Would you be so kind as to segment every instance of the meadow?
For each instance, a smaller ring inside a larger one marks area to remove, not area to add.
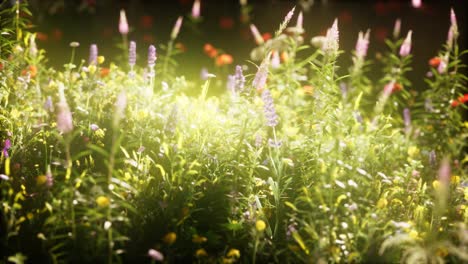
[[[468,95],[466,68],[458,42],[459,30],[455,10],[446,16],[450,23],[447,40],[428,62],[425,87],[416,89],[407,77],[412,70],[412,31],[401,32],[401,20],[396,21],[394,31],[377,61],[368,55],[369,31],[358,32],[355,50],[349,55],[340,50],[339,20],[335,20],[323,36],[305,37],[302,12],[295,8],[278,20],[278,30],[269,38],[263,37],[253,23],[249,26],[257,46],[250,54],[251,60],[234,63],[231,55],[207,42],[203,51],[213,61],[213,67],[204,69],[199,80],[184,78],[183,69],[191,66],[177,59],[182,49],[176,41],[185,23],[197,24],[200,18],[196,0],[192,14],[174,19],[174,26],[167,42],[148,46],[146,54],[137,54],[137,43],[128,38],[129,27],[124,9],[120,14],[121,56],[114,59],[101,56],[97,45],[89,46],[89,58],[76,58],[79,41],[70,43],[69,62],[59,68],[48,67],[47,54],[35,44],[37,35],[29,26],[27,4],[18,1],[9,8],[0,9],[0,67],[0,258],[2,263],[416,263],[468,263],[468,205],[467,154],[468,122],[466,118]],[[337,74],[342,56],[352,56],[353,65],[343,74]],[[379,80],[371,80],[367,74],[375,67],[381,69]],[[250,13],[247,1],[240,1],[243,15]],[[212,93],[213,86],[226,87],[222,93]]]

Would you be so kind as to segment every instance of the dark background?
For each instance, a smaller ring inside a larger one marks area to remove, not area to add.
[[[118,29],[119,10],[125,8],[131,29],[129,38],[138,42],[138,52],[144,59],[148,44],[158,44],[167,42],[172,27],[178,15],[190,15],[193,0],[61,0],[57,1],[41,0],[30,0],[37,31],[42,33],[38,45],[48,51],[50,65],[60,67],[70,59],[69,41],[77,41],[82,44],[78,49],[78,58],[87,59],[88,47],[90,43],[98,43],[100,54],[106,56],[106,63],[115,59],[119,53],[116,45],[122,41]],[[323,34],[337,16],[339,20],[340,47],[347,52],[340,58],[343,70],[350,64],[350,51],[354,48],[358,32],[371,28],[370,57],[374,57],[377,51],[385,51],[384,38],[391,37],[395,18],[402,18],[402,36],[410,29],[413,29],[413,39],[414,71],[410,77],[417,86],[422,84],[422,78],[429,67],[427,61],[434,56],[445,42],[450,22],[449,17],[450,7],[454,8],[457,15],[460,33],[459,43],[462,49],[467,47],[467,30],[468,0],[423,0],[423,7],[417,10],[411,6],[411,0],[363,1],[327,0],[316,0],[309,10],[304,12],[305,39],[307,44],[312,36]],[[234,64],[245,62],[249,57],[250,50],[255,47],[247,24],[240,21],[240,6],[238,0],[201,0],[203,21],[197,25],[198,31],[192,28],[185,22],[178,40],[186,48],[186,52],[180,56],[178,61],[186,67],[182,67],[180,73],[192,77],[198,74],[202,67],[214,68],[213,63],[203,52],[203,44],[210,43],[234,56]],[[301,1],[295,0],[247,0],[252,9],[251,20],[262,33],[275,31],[287,12],[296,4],[298,10],[302,10]],[[139,63],[144,64],[143,58]]]

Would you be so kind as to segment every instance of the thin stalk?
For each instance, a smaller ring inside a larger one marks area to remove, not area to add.
[[[165,55],[163,66],[162,74],[165,78],[166,76],[168,63],[172,53],[173,48],[173,44],[174,40],[172,38],[168,43],[166,57]]]

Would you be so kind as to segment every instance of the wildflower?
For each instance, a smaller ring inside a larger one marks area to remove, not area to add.
[[[177,37],[180,31],[181,25],[182,27],[183,17],[179,16],[172,30],[171,35],[171,40],[175,40]]]
[[[261,91],[264,87],[266,83],[268,75],[268,68],[269,60],[270,55],[268,55],[261,64],[254,78],[253,83],[252,83],[254,88],[258,91]]]
[[[149,249],[147,254],[149,257],[155,261],[160,261],[161,263],[164,259],[164,257],[162,253],[154,249]]]
[[[245,76],[243,75],[243,71],[242,66],[238,65],[236,67],[235,75],[233,75],[234,86],[234,90],[240,92],[244,91],[245,85]]]
[[[229,258],[240,258],[240,251],[237,249],[233,249],[235,248],[231,249],[230,249],[227,254],[226,256]]]
[[[266,120],[266,125],[271,127],[275,127],[278,123],[278,117],[274,106],[273,99],[269,90],[265,89],[262,93],[262,99],[264,103],[264,112]]]
[[[412,0],[412,6],[415,8],[420,8],[422,5],[422,1],[420,0]]]
[[[50,112],[54,112],[54,108],[52,100],[52,97],[51,96],[47,96],[47,98],[45,102],[44,101],[44,106],[43,106],[46,111]]]
[[[261,134],[259,133],[257,133],[255,137],[255,145],[258,149],[259,148],[263,145],[263,138]]]
[[[207,238],[203,236],[200,236],[196,234],[197,235],[193,235],[192,240],[193,243],[199,244],[203,243],[207,241]]]
[[[407,35],[403,43],[400,48],[400,52],[399,53],[401,57],[405,57],[409,55],[411,51],[412,39],[411,41],[412,35],[412,31],[410,30]]]
[[[31,58],[35,58],[37,55],[38,51],[37,46],[35,40],[35,35],[31,35],[29,39],[29,55]]]
[[[265,42],[271,39],[272,39],[272,37],[271,33],[267,32],[266,32],[262,34],[262,37]]]
[[[272,53],[271,64],[272,68],[276,69],[280,67],[280,57],[278,51],[273,51]]]
[[[210,74],[208,70],[204,67],[203,67],[200,72],[200,79],[204,81],[208,79],[209,78],[209,74]]]
[[[410,129],[411,125],[411,117],[410,110],[407,108],[405,108],[403,112],[404,122],[405,127],[407,130]]]
[[[167,233],[164,237],[162,238],[163,242],[169,245],[171,245],[176,241],[177,237],[176,233],[172,232]]]
[[[381,209],[385,208],[388,204],[388,202],[386,198],[382,198],[378,200],[377,204],[377,208]]]
[[[89,59],[89,64],[92,65],[97,65],[98,61],[97,62],[98,54],[98,48],[96,44],[91,44],[90,48]]]
[[[430,165],[434,167],[436,164],[436,154],[435,150],[431,150],[429,153],[429,161]]]
[[[154,68],[156,60],[157,60],[156,53],[156,49],[154,45],[150,45],[148,49],[148,57],[147,62],[148,60],[148,65],[150,68]]]
[[[59,88],[60,100],[58,104],[57,105],[58,110],[57,119],[57,127],[60,132],[64,134],[71,132],[73,129],[72,115],[69,108],[68,104],[64,95],[64,87],[62,83],[59,83]]]
[[[205,249],[201,248],[201,249],[196,250],[195,255],[197,258],[205,257],[209,256],[208,255]]]
[[[220,66],[232,64],[233,60],[233,57],[231,55],[227,54],[222,54],[216,58],[215,64],[218,66]]]
[[[200,17],[200,0],[195,0],[193,5],[191,14],[192,18],[197,19],[201,18]]]
[[[459,105],[459,101],[455,100],[452,100],[451,103],[452,108],[453,107],[457,107]]]
[[[4,142],[4,146],[2,152],[3,156],[7,158],[8,156],[9,158],[9,154],[8,151],[11,147],[11,143],[10,139],[6,139]]]
[[[448,186],[450,182],[451,173],[451,169],[450,164],[448,159],[445,159],[443,160],[438,172],[438,180],[445,185]]]
[[[363,59],[366,57],[368,49],[369,43],[369,35],[370,33],[368,29],[365,35],[363,32],[359,32],[358,40],[356,44],[356,55],[358,59]]]
[[[448,50],[450,50],[451,51],[456,40],[459,34],[458,29],[457,21],[455,12],[454,11],[452,7],[451,11],[450,16],[451,25],[448,32],[447,42]]]
[[[396,19],[393,31],[393,37],[396,39],[398,39],[401,31],[401,19],[399,18],[397,19]]]
[[[338,25],[338,21],[339,20],[335,19],[333,24],[332,27],[327,30],[326,38],[325,40],[324,47],[324,51],[328,54],[336,54],[336,53],[339,49],[339,36]]]
[[[252,34],[254,37],[254,39],[257,45],[260,45],[264,43],[264,40],[262,36],[255,25],[254,24],[250,24],[250,29],[252,33]]]
[[[429,64],[430,66],[435,68],[439,66],[442,61],[440,57],[434,57],[429,60]]]
[[[264,231],[266,227],[266,223],[262,220],[257,220],[255,225],[256,229],[258,232],[262,232]]]
[[[122,9],[120,12],[119,25],[119,30],[120,34],[125,35],[127,35],[129,31],[129,27],[128,22],[126,16],[125,10]]]
[[[106,67],[102,67],[101,69],[100,67],[100,77],[103,78],[108,76],[110,72],[110,69]]]
[[[108,197],[104,196],[98,196],[96,199],[96,203],[99,207],[104,208],[108,207],[110,204],[110,199]]]
[[[204,46],[204,50],[205,54],[206,54],[211,58],[215,58],[218,54],[217,48],[216,50],[211,44],[207,43]]]
[[[415,239],[417,239],[419,235],[419,233],[415,230],[411,230],[408,234],[410,238]]]
[[[90,128],[92,131],[97,131],[99,128],[100,127],[96,124],[92,124],[91,123]]]
[[[133,69],[133,68],[136,63],[136,42],[134,41],[130,41],[129,46],[129,56],[128,58],[130,67]]]
[[[28,75],[32,78],[34,78],[37,74],[37,67],[33,65],[29,65],[28,67],[24,69],[21,73],[21,75],[25,76]]]
[[[80,43],[78,42],[72,42],[69,44],[71,48],[76,48],[80,46]]]
[[[451,184],[455,185],[459,185],[460,183],[460,176],[454,175],[455,176],[451,176],[451,181],[450,179]]]
[[[399,91],[401,91],[403,88],[400,84],[395,82],[396,81],[391,81],[391,82],[386,85],[385,84],[384,90],[384,94],[386,94],[388,96],[393,93]]]

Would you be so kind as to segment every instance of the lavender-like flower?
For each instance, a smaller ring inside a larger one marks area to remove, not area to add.
[[[447,70],[449,56],[448,52],[441,60],[437,68],[438,73],[441,74],[445,73]]]
[[[171,35],[171,40],[175,40],[177,37],[180,31],[182,25],[183,19],[183,17],[179,16],[172,30]]]
[[[10,139],[6,139],[4,142],[4,146],[2,150],[3,155],[5,158],[9,157],[9,155],[8,151],[11,147],[11,143]]]
[[[276,69],[280,67],[280,57],[278,51],[274,51],[272,52],[271,65],[273,69]]]
[[[435,150],[431,150],[429,153],[429,164],[433,167],[435,167],[437,162],[436,154]]]
[[[191,14],[192,18],[196,19],[200,18],[200,12],[201,14],[200,9],[201,9],[200,6],[200,0],[195,0],[193,5]]]
[[[48,112],[54,112],[54,108],[52,98],[51,96],[47,96],[47,98],[45,102],[44,103],[44,109]]]
[[[270,58],[270,53],[264,60],[261,64],[254,78],[253,83],[252,83],[254,88],[258,91],[262,89],[266,84],[267,79],[268,75],[268,66]]]
[[[150,45],[148,49],[148,65],[150,68],[154,68],[156,60],[157,60],[156,53],[156,49],[154,45]]]
[[[453,47],[455,41],[458,36],[459,32],[458,33],[458,28],[456,15],[453,9],[451,9],[450,17],[451,25],[449,29],[447,40],[448,49],[451,51]]]
[[[245,76],[243,75],[243,71],[242,66],[238,65],[236,67],[235,75],[235,80],[236,90],[240,91],[240,92],[244,91],[245,85]]]
[[[369,35],[370,33],[368,29],[365,35],[363,32],[359,32],[358,40],[356,44],[356,55],[358,59],[363,59],[366,57],[368,49],[369,43]]]
[[[328,54],[336,54],[336,53],[339,49],[339,36],[338,25],[338,21],[339,20],[335,19],[333,24],[332,27],[327,30],[326,39],[323,47],[325,52]]]
[[[262,93],[262,98],[264,105],[264,113],[266,120],[266,125],[272,127],[274,127],[278,125],[278,117],[276,113],[272,96],[269,90],[265,89]]]
[[[250,29],[257,45],[260,45],[264,43],[264,40],[260,33],[258,29],[254,24],[250,24]]]
[[[135,67],[136,61],[136,42],[134,41],[130,41],[129,46],[129,64],[132,69],[133,69],[134,65]]]
[[[59,102],[57,105],[58,112],[57,117],[57,128],[61,133],[66,134],[72,131],[73,129],[72,115],[69,107],[67,102],[63,97]]]
[[[409,109],[407,108],[406,107],[403,111],[403,116],[405,128],[405,132],[408,134],[410,132],[411,128],[411,114]]]
[[[127,35],[129,31],[129,27],[128,22],[126,16],[125,10],[122,9],[120,12],[119,25],[119,30],[120,34],[125,35]]]
[[[399,53],[401,57],[405,57],[409,55],[411,51],[412,39],[412,31],[410,30],[407,35],[403,43],[400,48],[400,52]]]
[[[401,29],[401,19],[399,18],[397,19],[396,19],[393,31],[393,35],[394,39],[398,39],[400,35]]]
[[[97,65],[98,52],[98,48],[96,44],[91,44],[90,48],[89,59],[89,64],[92,65]]]

